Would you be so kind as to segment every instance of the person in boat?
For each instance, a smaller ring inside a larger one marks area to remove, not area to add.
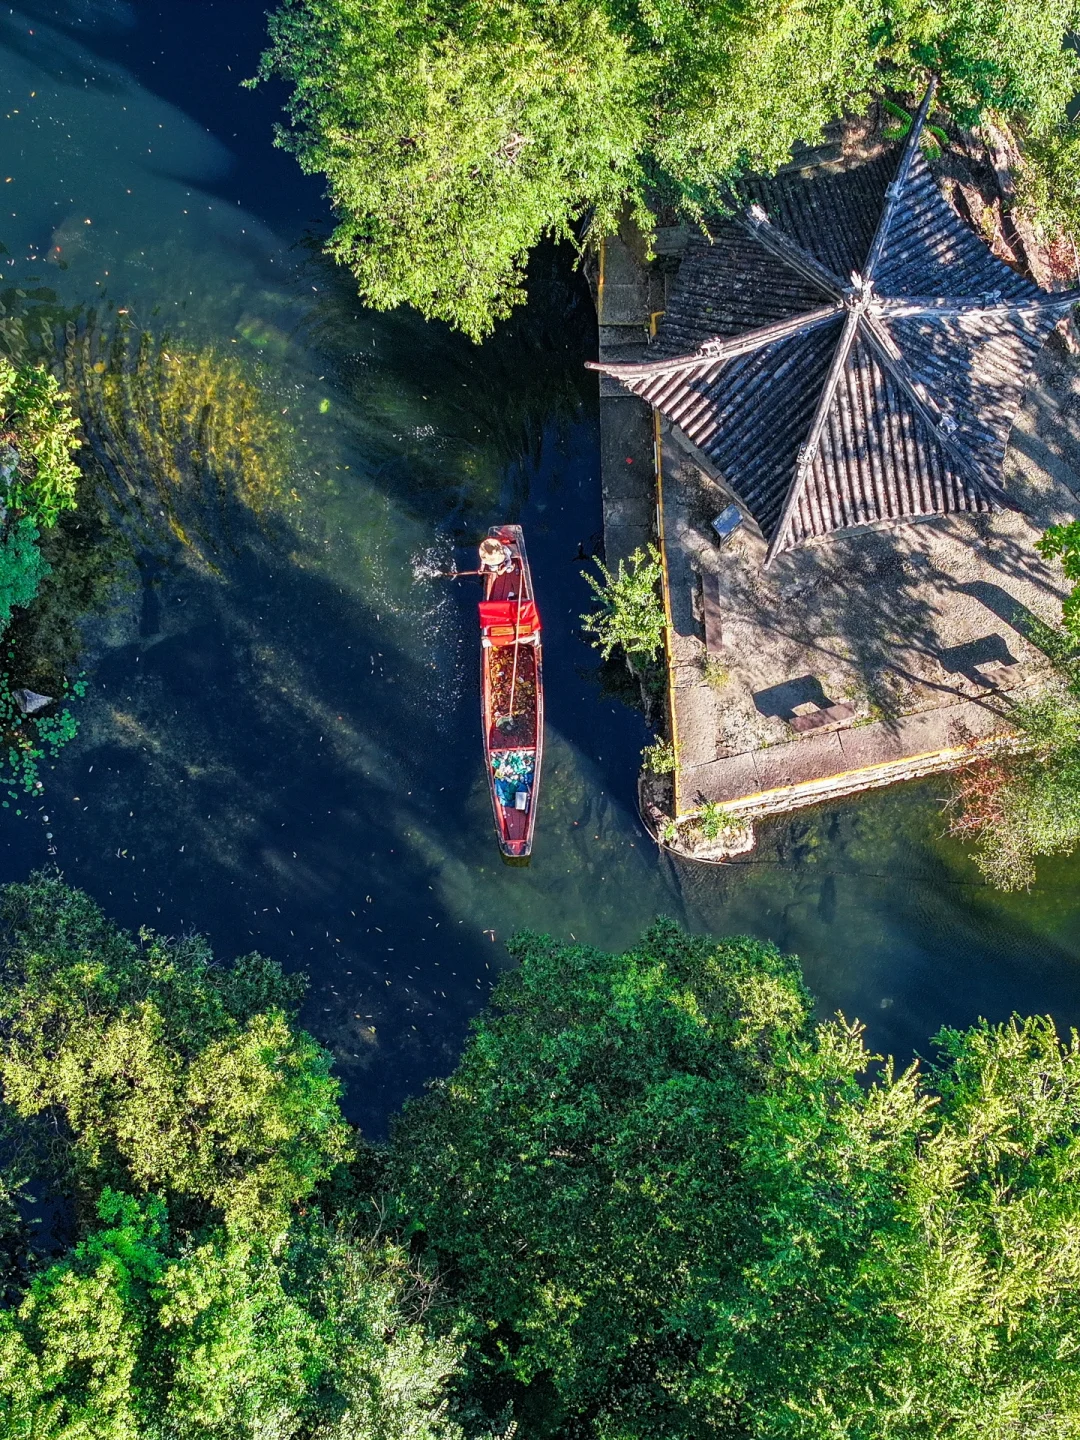
[[[512,572],[514,567],[512,553],[509,547],[495,537],[487,537],[480,543],[479,550],[480,573],[484,576],[493,576]]]

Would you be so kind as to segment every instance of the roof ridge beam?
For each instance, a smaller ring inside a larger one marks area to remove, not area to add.
[[[800,448],[795,474],[789,487],[782,512],[766,555],[765,564],[766,569],[784,546],[795,510],[802,495],[816,455],[823,430],[858,330],[860,311],[852,307],[847,313],[845,324],[824,383],[805,443]]]
[[[872,279],[886,242],[891,223],[906,185],[937,86],[937,78],[932,76],[913,123],[892,181],[886,190],[886,199],[862,273],[866,280]]]
[[[957,423],[939,405],[924,385],[914,375],[889,332],[875,315],[865,314],[867,338],[885,370],[905,395],[951,459],[985,498],[1003,508],[1010,509],[1016,508],[1000,487],[983,475],[953,438]]]
[[[1080,289],[1066,292],[1045,292],[1022,299],[991,299],[986,296],[976,297],[938,298],[930,296],[919,296],[884,298],[877,300],[886,318],[938,317],[951,318],[968,314],[984,314],[1004,316],[1018,316],[1045,311],[1067,310],[1080,303]]]
[[[641,378],[672,374],[751,353],[770,344],[814,329],[837,317],[842,311],[842,305],[833,304],[781,320],[735,336],[707,341],[697,352],[654,361],[619,362],[585,361],[585,368],[603,373],[618,379]]]
[[[756,203],[736,218],[737,222],[767,250],[789,267],[837,302],[843,302],[851,287],[808,251],[772,224],[763,208]]]

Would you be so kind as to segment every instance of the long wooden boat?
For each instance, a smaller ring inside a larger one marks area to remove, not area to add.
[[[519,858],[531,855],[543,756],[544,709],[543,704],[541,627],[521,527],[516,525],[492,526],[480,556],[485,592],[479,607],[481,634],[481,705],[486,768],[499,845],[505,857]],[[498,569],[484,567],[484,550],[499,556],[493,540],[503,548],[503,562]]]

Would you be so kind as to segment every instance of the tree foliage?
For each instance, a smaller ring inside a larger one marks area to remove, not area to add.
[[[290,126],[278,135],[307,171],[326,174],[330,199],[340,219],[329,252],[353,269],[366,302],[380,309],[411,302],[425,314],[449,319],[477,337],[521,299],[525,254],[544,233],[566,238],[587,205],[605,229],[613,227],[642,133],[628,43],[612,33],[601,10],[587,0],[547,5],[532,3],[415,6],[407,0],[367,0],[345,6],[337,0],[292,0],[271,18],[271,43],[261,74],[281,73],[293,87],[288,109]]]
[[[256,954],[227,968],[215,966],[205,942],[195,937],[172,943],[150,935],[143,944],[111,926],[88,897],[45,878],[28,887],[9,887],[1,908],[13,938],[2,959],[0,1083],[6,1104],[21,1118],[62,1115],[72,1138],[63,1151],[68,1173],[81,1194],[97,1195],[104,1185],[165,1193],[178,1205],[218,1216],[227,1224],[273,1232],[288,1213],[347,1154],[347,1134],[337,1108],[338,1083],[329,1077],[329,1058],[309,1037],[289,1026],[288,1013],[298,998],[298,985]]]
[[[1062,605],[1062,626],[1068,636],[1075,644],[1080,645],[1080,520],[1074,520],[1065,524],[1051,525],[1036,544],[1036,549],[1045,560],[1060,559],[1065,578],[1073,583],[1073,588]]]
[[[433,0],[420,8],[406,0],[286,0],[272,19],[260,76],[280,76],[291,87],[280,139],[308,172],[323,173],[339,223],[328,248],[355,273],[364,301],[381,309],[406,302],[479,338],[521,298],[526,255],[542,236],[610,235],[626,206],[649,228],[659,205],[693,219],[720,203],[729,181],[744,170],[771,170],[788,158],[794,141],[820,138],[823,126],[887,87],[918,93],[931,71],[941,78],[940,102],[964,125],[990,110],[1021,117],[1033,135],[1048,134],[1061,120],[1080,77],[1080,63],[1062,39],[1078,26],[1077,0],[796,0],[766,0],[754,6],[693,0]]]
[[[317,1188],[341,1172],[355,1145],[342,1119],[326,1053],[291,1022],[304,982],[254,954],[224,967],[199,939],[134,938],[111,925],[88,897],[45,875],[3,891],[0,960],[0,1107],[15,1213],[2,1225],[9,1303],[0,1313],[0,1433],[21,1440],[240,1440],[454,1440],[442,1391],[458,1360],[454,1337],[432,1338],[417,1321],[431,1287],[399,1247],[358,1224],[358,1212],[323,1211]],[[75,1244],[58,1258],[35,1244],[18,1220],[20,1172],[74,1202]]]
[[[795,966],[766,944],[691,939],[665,923],[626,955],[613,956],[528,935],[515,943],[520,969],[501,985],[454,1075],[408,1107],[393,1140],[398,1212],[453,1276],[470,1320],[470,1381],[493,1408],[510,1397],[528,1436],[757,1437],[761,1440],[914,1440],[918,1437],[1067,1437],[1080,1425],[1075,1228],[1080,1208],[1080,1051],[1043,1019],[939,1035],[937,1068],[867,1074],[871,1061],[857,1027],[840,1020],[815,1024]]]
[[[1075,1035],[1064,1045],[1047,1018],[938,1034],[938,1063],[922,1075],[913,1067],[898,1077],[887,1068],[869,1087],[858,1082],[869,1061],[856,1028],[835,1022],[818,1027],[812,1041],[795,1049],[769,1092],[751,1099],[743,1154],[762,1220],[759,1252],[743,1272],[738,1294],[719,1308],[710,1364],[752,1415],[754,1436],[823,1440],[827,1436],[1004,1440],[1019,1433],[1037,1440],[1071,1436],[1080,1424],[1080,1375],[1074,1362],[1078,1315],[1073,1237],[1080,1203],[1077,1162],[1080,1151],[1080,1052]]]
[[[631,954],[613,956],[524,934],[511,947],[519,966],[495,991],[493,1014],[482,1020],[454,1076],[408,1107],[394,1137],[400,1213],[462,1282],[464,1306],[477,1323],[475,1374],[536,1387],[551,1412],[551,1433],[559,1433],[557,1420],[588,1413],[606,1398],[645,1434],[682,1434],[676,1397],[699,1328],[702,1285],[729,1271],[750,1221],[738,1194],[733,1129],[747,1093],[760,1087],[776,1046],[804,1023],[809,1003],[793,965],[771,948],[751,942],[691,942],[671,925],[660,925]]]
[[[493,1435],[552,1440],[1070,1440],[1080,1430],[1080,1040],[1062,1042],[1047,1018],[940,1032],[931,1066],[875,1067],[856,1024],[816,1020],[795,961],[759,941],[694,938],[661,921],[624,955],[522,935],[512,945],[518,968],[500,983],[455,1072],[406,1108],[387,1153],[362,1152],[338,1115],[323,1053],[291,1021],[302,986],[259,956],[221,966],[200,942],[126,935],[53,876],[3,891],[0,945],[0,1162],[0,1433],[15,1440],[473,1440]],[[26,1220],[53,1185],[55,1199],[76,1192],[69,1237],[34,1235]]]
[[[1056,123],[1049,123],[1025,136],[1023,161],[1017,179],[1018,198],[1022,209],[1052,234],[1064,232],[1076,243],[1080,236],[1080,123],[1062,116]]]

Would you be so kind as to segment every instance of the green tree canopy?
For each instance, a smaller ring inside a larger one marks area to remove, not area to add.
[[[407,1108],[394,1139],[401,1214],[461,1281],[465,1307],[477,1324],[477,1374],[537,1387],[552,1420],[589,1412],[604,1396],[614,1396],[649,1434],[667,1434],[665,1391],[686,1373],[703,1273],[725,1273],[749,1239],[731,1137],[746,1094],[767,1078],[776,1046],[804,1024],[809,1006],[795,967],[771,947],[749,942],[691,942],[673,926],[659,926],[629,955],[610,955],[525,935],[511,947],[520,968],[503,981],[453,1077]]]
[[[400,1215],[455,1280],[470,1333],[470,1382],[493,1409],[510,1397],[528,1436],[660,1437],[749,1436],[772,1440],[915,1440],[924,1437],[1071,1437],[1080,1425],[1076,1224],[1080,1209],[1080,1051],[1042,1019],[939,1035],[937,1068],[873,1072],[857,1026],[813,1020],[796,968],[767,944],[691,939],[667,923],[651,930],[634,951],[615,957],[529,935],[515,943],[520,968],[501,985],[454,1075],[408,1107],[394,1138],[393,1172]]]
[[[287,1221],[288,1212],[347,1155],[349,1140],[337,1106],[338,1083],[329,1077],[329,1056],[288,1021],[304,985],[258,955],[246,956],[230,967],[215,966],[206,943],[196,937],[171,942],[151,935],[141,942],[111,925],[87,896],[45,877],[28,886],[8,886],[0,908],[11,938],[0,960],[0,1086],[5,1104],[20,1118],[62,1116],[67,1137],[60,1159],[78,1192],[95,1198],[105,1185],[166,1194],[175,1205],[238,1227],[272,1233]]]
[[[430,1283],[399,1247],[348,1215],[321,1206],[316,1187],[340,1173],[355,1144],[339,1112],[327,1054],[292,1023],[304,982],[254,954],[228,966],[216,963],[202,940],[130,936],[109,923],[90,899],[51,876],[3,891],[0,957],[0,1115],[9,1174],[0,1230],[8,1304],[0,1313],[0,1434],[15,1440],[378,1440],[454,1440],[458,1430],[446,1419],[443,1389],[458,1360],[453,1336],[431,1339],[417,1319],[430,1298]],[[37,1185],[75,1196],[76,1244],[61,1258],[39,1252],[19,1219],[18,1165]]]
[[[323,1052],[290,1019],[301,987],[258,956],[221,966],[199,942],[127,936],[55,877],[3,891],[0,990],[0,1162],[0,1434],[18,1440],[474,1440],[494,1435],[543,1440],[1071,1440],[1080,1431],[1080,1040],[1062,1042],[1048,1018],[940,1032],[932,1064],[898,1073],[866,1052],[858,1025],[815,1019],[795,962],[765,943],[694,938],[661,921],[624,955],[522,935],[513,945],[518,968],[501,983],[453,1075],[407,1107],[386,1154],[363,1151],[338,1114]],[[39,1191],[77,1186],[70,1244],[27,1233],[33,1196],[19,1186],[19,1163]]]
[[[658,204],[693,218],[717,203],[726,185],[743,170],[772,169],[787,158],[795,141],[819,138],[823,126],[888,85],[914,91],[932,71],[942,79],[941,103],[966,125],[988,108],[1024,118],[1032,135],[1048,133],[1059,124],[1080,77],[1080,61],[1062,42],[1080,16],[1077,0],[765,0],[753,6],[704,0],[440,0],[286,0],[270,21],[271,42],[259,75],[279,75],[292,87],[279,142],[294,152],[307,172],[324,174],[338,222],[329,250],[355,272],[363,300],[380,309],[408,303],[479,338],[520,299],[527,254],[540,238],[611,234],[625,205],[649,227]]]

